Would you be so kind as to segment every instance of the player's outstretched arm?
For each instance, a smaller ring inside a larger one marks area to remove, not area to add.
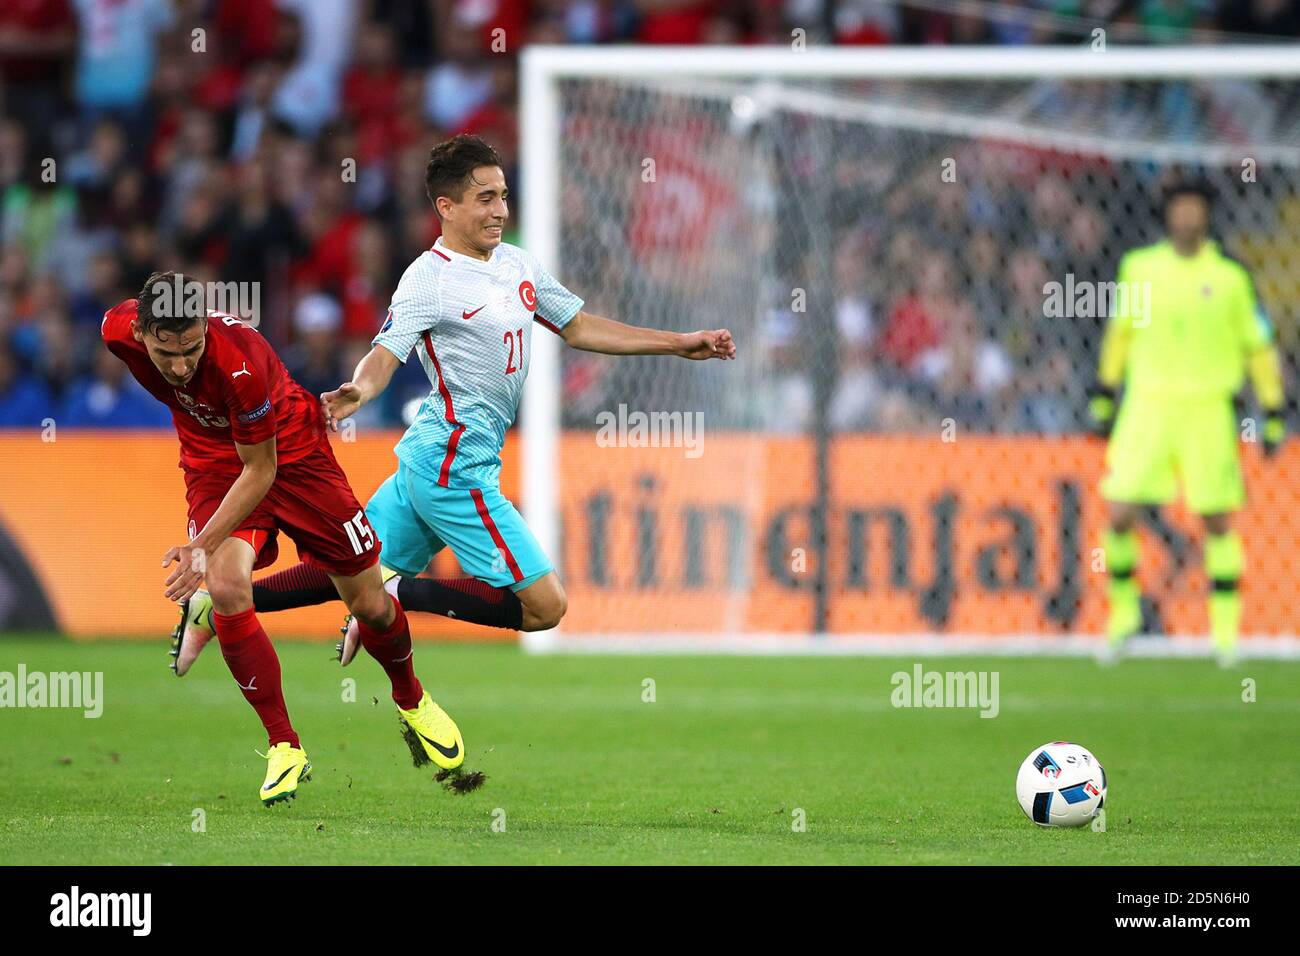
[[[560,335],[570,347],[582,350],[615,355],[671,355],[694,360],[716,358],[726,360],[735,358],[736,348],[730,332],[724,329],[679,333],[633,326],[580,310],[561,330]]]
[[[323,393],[320,397],[326,422],[331,429],[337,431],[339,421],[352,415],[363,405],[372,400],[384,391],[401,361],[389,350],[376,345],[358,364],[350,381],[344,383],[334,391]]]
[[[192,596],[201,583],[206,565],[205,556],[214,552],[263,499],[275,480],[277,465],[276,439],[274,435],[264,441],[251,445],[235,444],[243,466],[242,470],[205,526],[188,544],[171,548],[163,558],[163,568],[176,561],[178,566],[165,581],[165,596],[172,601],[183,601]]]

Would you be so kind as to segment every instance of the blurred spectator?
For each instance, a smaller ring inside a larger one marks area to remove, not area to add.
[[[29,160],[27,148],[27,134],[23,124],[14,118],[5,117],[0,119],[0,193],[23,181],[25,168]]]
[[[399,62],[403,70],[421,70],[426,68],[432,57],[432,45],[435,32],[433,24],[433,11],[436,4],[415,2],[408,0],[371,0],[371,20],[389,25],[397,42]]]
[[[889,43],[899,35],[900,19],[896,5],[886,0],[846,0],[835,7],[833,23],[836,43],[848,45],[875,45]],[[811,0],[799,0],[799,2],[787,4],[793,14],[795,7],[802,8],[799,19],[805,22],[812,20],[815,14],[807,8],[814,5]]]
[[[89,145],[86,149],[71,156],[66,165],[67,175],[72,185],[84,191],[106,191],[113,179],[122,169],[127,156],[127,145],[121,126],[110,119],[104,119],[97,124],[91,136]]]
[[[116,201],[132,202],[131,197],[116,196],[118,179],[127,175],[127,141],[122,127],[112,120],[104,119],[96,125],[86,149],[72,155],[63,165],[68,183],[76,189],[80,198],[83,225],[90,228],[112,225]]]
[[[1189,30],[1198,26],[1207,30],[1214,25],[1209,18],[1213,8],[1213,0],[1139,0],[1137,6],[1138,20],[1145,29],[1148,36],[1156,43],[1180,43],[1187,42]]]
[[[43,159],[30,155],[27,165],[25,180],[8,186],[0,200],[0,245],[22,245],[31,269],[38,272],[51,267],[58,245],[70,238],[75,230],[78,204],[76,192],[69,186],[58,182],[54,177],[55,166],[47,165]]]
[[[123,251],[123,282],[126,288],[134,292],[142,288],[149,275],[158,269],[158,245],[156,232],[148,223],[136,221],[129,224],[126,228],[122,243]]]
[[[371,163],[386,156],[396,135],[403,75],[396,62],[396,43],[390,29],[383,23],[369,23],[363,27],[359,38],[356,63],[346,76],[344,87],[344,108],[350,116],[356,117],[360,126],[359,139],[360,147],[358,161],[363,164]]]
[[[105,352],[97,336],[78,338],[69,322],[58,308],[53,305],[40,313],[38,317],[24,329],[16,330],[31,332],[32,359],[34,370],[59,400],[64,400],[78,389],[74,381],[79,368],[88,366],[91,354],[97,359]]]
[[[175,136],[157,158],[160,171],[167,180],[167,188],[161,215],[165,228],[184,220],[187,228],[192,230],[198,227],[197,211],[192,201],[199,196],[205,200],[213,200],[212,189],[218,184],[213,175],[219,173],[219,135],[213,113],[190,107],[181,114]],[[215,216],[215,207],[210,212]]]
[[[633,0],[640,17],[636,38],[640,42],[650,44],[696,44],[704,42],[709,23],[722,5],[716,0]]]
[[[293,127],[299,135],[311,137],[319,133],[338,114],[342,76],[349,57],[356,5],[350,0],[278,0],[279,9],[290,12],[298,18],[299,57],[286,73],[273,97],[274,114]]]
[[[475,35],[464,30],[455,28],[443,38],[443,52],[446,58],[429,72],[425,93],[425,108],[427,119],[440,129],[452,133],[460,131],[470,116],[489,103],[493,90],[493,73],[491,65],[480,56],[479,44]]]
[[[341,295],[351,278],[355,265],[352,255],[356,234],[362,227],[364,217],[348,205],[349,194],[336,172],[326,169],[316,175],[314,199],[305,217],[304,230],[309,252],[296,271],[296,281],[308,286],[324,288],[336,295]]]
[[[975,233],[964,248],[962,257],[965,274],[964,288],[967,299],[972,303],[983,322],[989,325],[996,324],[1007,311],[1005,261],[996,235],[991,229],[981,229]]]
[[[1053,343],[1054,336],[1059,336],[1064,319],[1046,317],[1045,306],[1048,281],[1067,282],[1067,275],[1053,276],[1042,259],[1033,249],[1023,248],[1014,251],[1010,256],[1004,276],[1005,287],[1011,293],[1007,308],[996,316],[995,324],[1017,362],[1025,362]]]
[[[908,269],[919,268],[919,277],[916,287],[908,291],[892,308],[880,341],[880,353],[899,372],[910,373],[922,354],[941,345],[945,316],[958,307],[952,283],[951,266],[948,257],[930,252],[923,255],[920,267],[911,262]]]
[[[339,333],[342,327],[342,311],[338,303],[328,295],[313,293],[302,298],[295,311],[294,324],[298,341],[285,352],[284,362],[292,377],[314,395],[337,388],[346,377],[341,360]]]
[[[40,427],[44,419],[52,417],[55,410],[55,401],[50,391],[40,379],[33,375],[20,373],[16,358],[6,342],[0,339],[0,428]]]
[[[272,56],[275,52],[277,40],[276,0],[218,0],[215,16],[215,25],[223,55],[232,62],[242,67],[249,66]]]
[[[0,88],[7,111],[34,125],[47,120],[61,111],[65,73],[76,42],[76,23],[68,0],[6,0],[0,7]]]
[[[1006,419],[1006,404],[1013,375],[1013,367],[1006,353],[996,341],[981,334],[977,317],[968,303],[956,302],[944,315],[945,330],[940,344],[925,350],[916,361],[916,371],[934,389],[940,414],[974,431],[993,431]]]
[[[137,130],[144,120],[145,99],[155,67],[158,34],[172,26],[174,14],[170,0],[73,0],[79,19],[79,47],[76,84],[77,100],[83,111],[83,119],[93,122],[105,114],[115,115]]]
[[[872,411],[880,393],[880,383],[873,359],[876,329],[872,306],[867,293],[867,258],[860,242],[841,241],[836,249],[835,278],[837,293],[835,318],[841,364],[829,413],[832,428],[840,431],[864,429],[868,427]]]
[[[70,390],[56,418],[60,426],[70,428],[162,428],[172,425],[172,417],[168,409],[145,390],[129,373],[124,363],[106,349],[96,349],[91,375],[77,382]]]
[[[268,180],[271,174],[267,163],[254,161],[242,166],[235,174],[236,195],[233,204],[221,221],[221,231],[225,244],[223,278],[232,281],[255,282],[265,287],[273,275],[285,269],[291,259],[304,249],[304,242],[292,212],[274,193]]]
[[[280,73],[274,63],[261,62],[249,67],[236,107],[230,153],[231,159],[237,162],[245,162],[254,158],[271,118],[271,101],[280,79]]]
[[[113,252],[103,251],[96,254],[91,261],[85,289],[70,296],[70,313],[73,324],[81,334],[98,332],[105,312],[121,301],[134,297],[136,289],[124,284],[120,259]]]
[[[767,430],[784,433],[805,432],[811,427],[814,409],[813,384],[807,373],[805,350],[808,346],[807,336],[801,334],[806,325],[807,312],[795,312],[779,287],[775,287],[768,292],[775,304],[768,309],[759,328],[760,340],[757,344],[762,349],[764,365],[768,370],[766,389],[767,397],[760,407],[763,414],[761,425]]]
[[[1073,430],[1082,419],[1086,384],[1078,374],[1070,354],[1063,349],[1055,349],[1049,353],[1045,362],[1035,364],[1019,376],[1016,383],[1020,396],[1018,415],[1013,424],[1014,429],[1056,436]]]
[[[1219,0],[1217,20],[1218,26],[1225,31],[1282,37],[1293,37],[1300,33],[1300,4],[1293,0]]]
[[[573,3],[562,0],[549,0],[542,6],[546,8],[531,37],[533,42],[554,42],[580,44],[594,44],[627,37],[631,32],[635,14],[629,4],[604,0],[579,0]],[[549,41],[541,37],[537,31],[538,27],[554,30],[554,39]]]
[[[386,233],[378,220],[368,220],[353,236],[351,255],[356,265],[355,271],[343,286],[343,335],[350,340],[364,339],[368,342],[382,325],[397,277],[392,266],[395,259],[391,254]]]

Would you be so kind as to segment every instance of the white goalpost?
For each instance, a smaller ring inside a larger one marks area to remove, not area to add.
[[[1160,236],[1151,202],[1170,171],[1193,172],[1218,186],[1214,234],[1249,267],[1287,355],[1300,348],[1300,47],[1259,45],[1182,48],[961,48],[527,47],[521,55],[522,244],[599,313],[660,329],[732,328],[741,354],[734,364],[589,356],[536,328],[520,421],[522,512],[565,581],[571,610],[559,629],[522,636],[528,651],[870,654],[1095,654],[1103,628],[1106,573],[1095,565],[1106,513],[1097,493],[1104,444],[1086,435],[1083,413],[1105,315],[1050,312],[1045,291],[1109,282],[1120,253]],[[1296,509],[1300,448],[1269,462],[1243,444],[1249,500],[1239,520],[1246,547],[1242,656],[1300,657]],[[1131,643],[1135,655],[1192,656],[1208,653],[1198,524],[1179,508],[1144,517],[1142,571],[1152,633]],[[622,424],[639,411],[677,428],[652,445]],[[699,448],[683,448],[681,421],[702,423]],[[618,420],[617,443],[597,440],[599,422]]]

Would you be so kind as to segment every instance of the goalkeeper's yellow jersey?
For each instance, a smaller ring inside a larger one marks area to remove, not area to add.
[[[1124,382],[1129,393],[1197,396],[1232,395],[1242,387],[1248,357],[1271,342],[1271,330],[1265,314],[1259,309],[1250,275],[1242,265],[1222,253],[1215,242],[1207,240],[1194,257],[1179,256],[1167,240],[1129,251],[1121,260],[1110,331],[1127,340]]]

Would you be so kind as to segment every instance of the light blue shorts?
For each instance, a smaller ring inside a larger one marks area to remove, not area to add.
[[[494,586],[522,590],[553,570],[553,566],[514,505],[501,494],[499,487],[472,489],[444,488],[399,461],[399,470],[385,481],[366,504],[366,516],[382,543],[381,563],[405,576],[414,576],[425,570],[435,554],[449,546],[465,573]]]

